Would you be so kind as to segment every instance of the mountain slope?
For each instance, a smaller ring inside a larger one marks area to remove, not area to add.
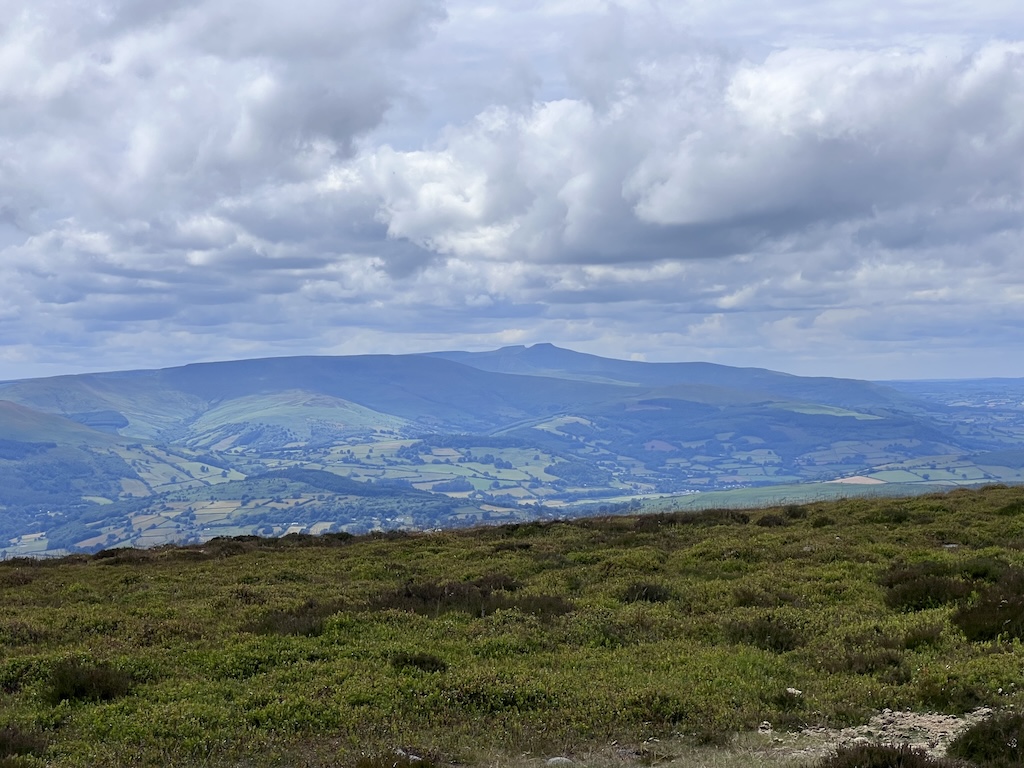
[[[550,344],[536,344],[530,347],[512,346],[488,352],[438,352],[431,355],[494,372],[609,382],[649,387],[678,386],[705,387],[743,392],[750,401],[777,399],[812,402],[848,408],[907,406],[913,402],[911,398],[893,389],[866,381],[821,377],[801,377],[759,368],[740,368],[703,362],[655,363],[611,359],[560,348]]]
[[[41,412],[7,400],[0,400],[0,440],[31,442],[58,442],[64,444],[87,444],[101,446],[108,446],[116,442],[116,438],[98,431],[80,423],[59,415]]]
[[[303,392],[348,402],[386,415],[383,420],[398,418],[424,429],[484,431],[539,413],[552,413],[620,397],[622,386],[533,377],[531,381],[481,370],[447,360],[418,356],[375,356],[278,358],[197,364],[160,370],[105,373],[18,381],[0,386],[0,398],[71,418],[91,413],[120,414],[127,423],[117,431],[122,435],[150,439],[175,440],[186,437],[190,425],[213,409],[238,399],[290,392]]]
[[[476,353],[275,358],[197,364],[159,370],[113,372],[0,383],[0,544],[21,553],[65,546],[91,548],[129,541],[149,544],[249,533],[460,526],[485,521],[510,521],[554,507],[593,499],[607,505],[631,505],[643,496],[855,478],[856,482],[965,484],[1024,479],[1024,462],[1012,451],[1024,436],[1012,399],[984,387],[968,405],[921,399],[876,384],[846,379],[812,378],[702,363],[650,363],[605,359],[544,344]],[[317,487],[276,472],[311,472],[334,487]]]

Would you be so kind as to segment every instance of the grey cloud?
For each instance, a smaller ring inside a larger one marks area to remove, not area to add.
[[[311,3],[299,8],[265,0],[242,2],[238,0],[223,0],[215,4],[207,3],[195,8],[191,18],[185,22],[205,49],[218,54],[240,58],[270,56],[286,58],[290,60],[315,58],[332,59],[355,50],[374,50],[382,41],[393,47],[414,45],[428,28],[444,19],[443,5],[437,0],[393,0],[383,3],[361,3],[352,1]]]
[[[718,60],[703,87],[691,87],[696,64],[686,55],[687,79],[652,77],[623,96],[611,119],[582,102],[569,100],[537,105],[528,112],[492,111],[446,134],[444,143],[433,152],[377,152],[359,162],[383,200],[381,214],[393,236],[408,238],[425,248],[466,258],[604,264],[717,257],[749,253],[779,269],[781,254],[800,251],[799,240],[822,240],[866,244],[900,228],[898,221],[939,215],[943,226],[913,234],[921,248],[936,242],[971,244],[998,229],[1019,230],[1021,166],[1007,159],[1021,154],[1024,138],[1012,107],[1024,81],[1020,46],[996,44],[968,53],[941,45],[929,50],[793,51],[771,56],[761,64],[732,65]],[[836,269],[813,260],[805,266],[809,272]],[[572,294],[551,294],[553,302],[568,301]],[[741,274],[722,268],[726,281]],[[829,301],[818,285],[818,303]],[[988,203],[993,214],[976,213]]]
[[[279,178],[306,178],[322,171],[324,163],[349,151],[353,137],[377,125],[400,86],[394,67],[400,52],[441,15],[437,4],[395,0],[379,3],[311,3],[303,12],[268,2],[239,5],[223,0],[185,5],[154,18],[130,4],[64,10],[44,1],[9,27],[4,43],[8,56],[7,76],[0,75],[0,113],[6,126],[5,138],[35,160],[34,168],[18,167],[18,183],[54,204],[61,199],[77,215],[150,215],[157,206],[189,206],[239,191],[240,187]],[[136,11],[125,24],[119,14]]]
[[[917,343],[937,372],[942,348],[977,361],[988,347],[1020,348],[1024,275],[1021,271],[1024,49],[1012,40],[1024,37],[1016,7],[1001,0],[923,6],[880,2],[681,3],[524,3],[492,6],[467,0],[309,3],[300,10],[268,2],[115,0],[91,6],[0,1],[7,24],[0,32],[0,355],[0,363],[28,371],[60,365],[109,368],[284,353],[396,351],[554,341],[588,351],[662,359],[708,359],[817,373],[889,372]],[[1011,356],[994,352],[990,372],[1006,372]]]

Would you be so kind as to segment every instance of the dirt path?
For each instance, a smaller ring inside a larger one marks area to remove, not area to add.
[[[781,752],[794,758],[816,759],[841,746],[863,743],[897,745],[906,744],[923,749],[936,758],[945,756],[947,746],[962,730],[984,718],[991,710],[982,708],[962,716],[883,710],[864,725],[837,730],[822,728],[813,728],[795,733],[774,732],[766,722],[759,731],[770,738]]]
[[[651,739],[640,745],[620,745],[614,742],[605,749],[583,754],[553,755],[496,755],[473,765],[489,768],[638,768],[645,765],[669,768],[809,768],[841,747],[861,743],[896,745],[908,744],[925,751],[933,757],[944,757],[949,744],[961,731],[990,714],[991,710],[982,708],[962,716],[884,710],[870,719],[866,724],[842,729],[810,728],[795,732],[773,730],[767,722],[757,732],[739,733],[729,745],[718,747],[686,746],[674,739]]]

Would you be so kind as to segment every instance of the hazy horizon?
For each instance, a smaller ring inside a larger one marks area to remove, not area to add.
[[[36,378],[54,378],[68,376],[158,370],[194,365],[239,362],[264,359],[276,359],[292,357],[336,357],[345,355],[328,355],[313,353],[306,354],[257,356],[252,358],[233,358],[198,360],[172,365],[129,369],[123,368],[104,368],[88,369],[75,372],[54,373],[38,376],[15,377],[0,379],[0,384]],[[559,349],[571,352],[581,352],[565,346],[554,345],[549,342],[535,342],[525,345],[508,345],[504,347],[478,350],[425,350],[421,352],[399,353],[353,353],[354,356],[363,355],[385,355],[390,356],[413,355],[431,355],[464,352],[495,352],[507,349],[531,348],[537,346],[555,346]],[[860,379],[856,377],[824,377],[859,380],[882,384],[891,383],[976,381],[981,380],[1011,380],[1024,379],[1024,376],[1012,377],[978,377],[968,376],[924,379],[920,378]],[[698,363],[709,361],[693,360],[672,360],[658,361],[642,360],[635,358],[623,358],[593,353],[581,353],[613,360],[629,362]],[[786,374],[790,372],[758,366],[730,366],[737,368],[754,368]],[[813,377],[814,373],[805,375]]]

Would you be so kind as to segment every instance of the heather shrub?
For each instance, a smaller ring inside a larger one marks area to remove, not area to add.
[[[733,604],[738,607],[752,607],[771,608],[783,605],[791,605],[801,603],[798,596],[786,590],[768,591],[745,585],[740,585],[733,590]]]
[[[1004,570],[997,582],[984,589],[975,604],[961,607],[952,617],[952,622],[963,631],[966,637],[972,641],[987,641],[999,638],[1024,638],[1024,570],[1016,568]]]
[[[387,753],[380,753],[360,756],[354,763],[354,768],[438,768],[441,764],[428,757],[422,757],[416,754],[406,752],[402,750],[397,750]]]
[[[916,650],[927,647],[937,647],[942,641],[944,629],[944,624],[937,622],[932,623],[923,624],[910,628],[905,634],[903,638],[903,644],[906,649],[911,650]]]
[[[867,648],[865,649],[848,649],[844,652],[830,656],[824,663],[825,668],[833,672],[849,672],[860,675],[875,675],[885,682],[900,684],[910,680],[910,670],[901,652],[895,648],[881,647]]]
[[[734,620],[726,624],[726,634],[731,642],[746,644],[772,652],[779,653],[791,651],[806,644],[807,640],[800,629],[791,622],[772,614],[745,619]]]
[[[999,638],[1024,638],[1024,595],[1014,595],[1007,597],[1000,597],[998,593],[985,595],[977,605],[961,607],[950,619],[964,634],[971,641],[987,641]]]
[[[17,725],[10,724],[0,728],[0,765],[3,765],[2,759],[19,756],[34,755],[40,755],[46,750],[47,744],[46,738],[41,733],[25,729]]]
[[[795,504],[789,504],[784,509],[785,517],[791,520],[799,520],[806,519],[808,515],[807,509],[803,506]]]
[[[747,525],[750,520],[749,514],[738,510],[716,508],[697,511],[682,511],[641,515],[634,521],[633,528],[635,532],[655,532],[664,527],[687,526],[707,527],[725,525]]]
[[[952,768],[956,765],[953,761],[931,757],[925,751],[913,748],[907,744],[897,746],[889,745],[857,744],[840,747],[835,755],[824,758],[816,764],[816,768]]]
[[[271,634],[313,637],[322,634],[326,619],[342,610],[343,606],[337,602],[322,603],[316,600],[310,600],[299,608],[288,610],[279,609],[268,611],[259,619],[245,626],[243,630],[258,634]]]
[[[480,617],[491,615],[497,610],[516,608],[523,612],[547,618],[564,614],[574,609],[572,603],[558,596],[538,595],[512,595],[520,586],[518,582],[506,576],[488,575],[469,582],[425,582],[421,583],[409,582],[400,588],[380,593],[369,601],[367,607],[371,610],[396,609],[433,617],[452,612],[461,612]]]
[[[957,736],[949,746],[947,753],[951,756],[968,760],[981,768],[1014,768],[1024,765],[1024,713],[1017,711],[1004,711],[994,713],[983,720],[973,725]]]
[[[995,514],[1001,516],[1016,516],[1024,514],[1024,501],[1017,500],[1002,506],[995,511]]]
[[[961,573],[968,578],[991,583],[995,583],[1006,577],[1010,569],[1006,562],[996,558],[979,556],[967,560],[961,567]]]
[[[126,672],[106,664],[91,665],[75,661],[66,661],[55,666],[52,671],[46,695],[47,700],[55,705],[63,701],[108,701],[126,695],[131,687],[131,678]]]
[[[19,646],[40,644],[49,638],[49,632],[33,624],[23,621],[13,620],[0,623],[0,645]]]
[[[619,599],[624,603],[648,602],[655,603],[667,602],[675,598],[675,593],[669,588],[661,584],[644,582],[639,582],[629,585]]]
[[[886,605],[892,609],[910,612],[938,607],[963,600],[971,594],[972,586],[961,579],[947,574],[949,569],[942,563],[926,562],[908,566],[904,565],[892,567],[880,579],[881,584],[887,588],[885,599]]]
[[[426,653],[418,653],[398,652],[391,656],[390,663],[393,668],[400,670],[411,668],[426,672],[443,672],[447,670],[448,666],[446,662],[434,655]]]
[[[925,678],[918,683],[919,698],[927,709],[955,714],[960,714],[971,711],[981,706],[992,704],[997,692],[983,682],[963,675],[947,673]]]

